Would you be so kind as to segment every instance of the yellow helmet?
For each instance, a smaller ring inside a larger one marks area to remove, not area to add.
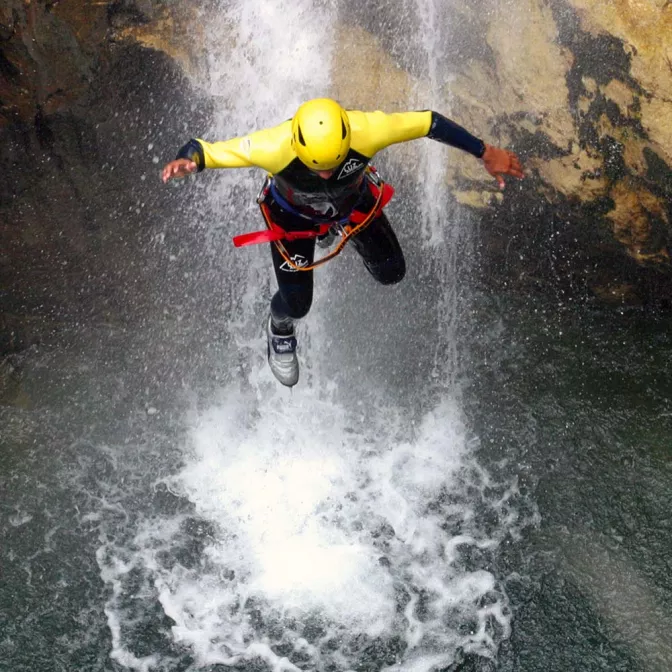
[[[294,150],[299,158],[305,165],[314,170],[331,170],[340,164],[345,158],[349,150],[351,134],[349,121],[346,111],[334,100],[322,98],[308,101],[301,105],[294,116],[292,122],[292,142]]]

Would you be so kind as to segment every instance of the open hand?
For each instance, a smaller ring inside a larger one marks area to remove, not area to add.
[[[496,178],[501,189],[505,187],[504,175],[510,175],[519,179],[524,177],[523,169],[519,158],[512,152],[486,144],[486,148],[482,158],[485,169]]]
[[[184,177],[197,171],[197,165],[195,162],[188,159],[177,159],[165,165],[162,172],[162,180],[165,184],[171,179]]]

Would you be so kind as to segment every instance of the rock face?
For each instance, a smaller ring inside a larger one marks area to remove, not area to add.
[[[198,20],[198,7],[194,2],[190,17],[168,12],[164,3],[116,1],[112,2],[9,0],[0,10],[0,193],[0,355],[25,348],[61,326],[82,318],[121,324],[163,309],[156,301],[157,279],[166,271],[157,269],[155,234],[162,220],[177,210],[175,192],[159,190],[158,163],[175,152],[175,136],[167,117],[169,105],[179,110],[186,100],[198,101],[184,74],[190,65],[180,49],[189,20]],[[150,24],[154,29],[154,49],[144,47],[140,37]],[[205,102],[192,119],[208,112]],[[126,36],[135,30],[139,37]]]
[[[386,7],[366,13],[356,2],[344,13],[348,22],[338,28],[332,75],[334,94],[350,107],[407,108],[409,99],[441,101],[442,110],[490,143],[511,147],[524,159],[529,176],[501,194],[476,161],[451,150],[448,176],[455,207],[478,224],[481,278],[484,287],[537,290],[566,300],[592,299],[605,303],[671,307],[670,222],[672,217],[672,3],[663,0],[457,0],[442,2],[440,16],[451,38],[440,46],[440,70],[433,79],[418,65],[418,51],[397,42],[386,21],[370,21]],[[176,203],[156,183],[157,163],[172,155],[185,129],[172,120],[176,110],[192,109],[187,121],[207,118],[207,100],[193,104],[198,94],[187,77],[198,69],[203,12],[212,11],[211,0],[160,2],[159,0],[5,0],[0,10],[0,277],[3,309],[15,333],[19,318],[82,314],[110,320],[129,320],[151,309],[150,293],[135,292],[129,309],[130,286],[151,282],[147,249],[155,219],[167,216]],[[5,351],[33,341],[34,320],[20,334],[2,336]]]
[[[415,87],[420,101],[426,91],[443,102],[452,117],[492,144],[511,147],[523,157],[528,176],[522,184],[509,187],[503,197],[479,167],[453,152],[448,177],[455,200],[473,211],[479,223],[482,279],[489,286],[529,289],[534,286],[559,297],[595,297],[599,302],[670,307],[672,273],[669,256],[672,176],[672,3],[661,0],[594,2],[587,0],[478,0],[468,3],[448,0],[443,19],[450,24],[448,44],[442,45],[446,72],[439,83],[415,82],[386,53],[391,47],[383,34],[347,27],[335,69],[336,89],[344,100],[354,88],[358,105],[377,105],[369,80],[386,82],[383,100],[391,107]],[[358,78],[357,58],[365,53],[368,70]]]
[[[63,110],[69,110],[89,94],[99,74],[112,66],[115,61],[114,47],[124,42],[140,44],[164,52],[188,71],[193,56],[190,44],[198,39],[200,11],[205,3],[199,2],[190,3],[189,11],[186,15],[180,3],[145,0],[103,0],[91,2],[84,0],[5,0],[0,10],[0,128],[15,123],[30,123],[39,115],[46,118]]]
[[[545,245],[550,258],[560,263],[552,270],[566,281],[567,290],[582,284],[602,300],[670,304],[670,269],[669,246],[672,185],[672,41],[672,3],[658,1],[593,3],[585,0],[554,1],[547,4],[528,0],[507,7],[507,20],[491,21],[485,40],[495,53],[494,70],[476,66],[484,91],[492,92],[490,130],[496,130],[526,156],[537,194],[544,194],[546,199],[532,204],[528,188],[524,196],[528,214],[509,201],[506,226],[527,230],[527,239],[536,240],[531,225],[538,212],[537,225],[560,246]],[[520,42],[519,58],[507,58],[506,46]],[[461,103],[467,96],[460,96],[460,109],[476,121],[478,111]],[[466,72],[458,88],[467,91],[472,84]],[[522,242],[524,258],[530,259],[536,244],[531,249]],[[519,268],[523,278],[527,269]]]

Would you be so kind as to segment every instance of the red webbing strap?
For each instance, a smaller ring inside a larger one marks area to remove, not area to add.
[[[390,185],[384,182],[382,197],[378,206],[375,211],[374,217],[378,217],[381,213],[383,209],[391,200],[394,194],[394,188]],[[355,210],[350,214],[349,221],[354,224],[359,224],[365,220],[370,213],[365,213]],[[378,188],[373,183],[369,182],[370,189],[374,197],[379,197]]]
[[[286,231],[273,221],[264,203],[259,204],[269,228],[265,230],[238,235],[233,237],[233,242],[235,247],[274,242],[285,240],[291,241],[299,239],[307,239],[326,234],[331,227],[330,223],[319,224],[311,230],[297,231]],[[359,225],[368,220],[378,217],[394,195],[394,188],[386,183],[382,183],[382,195],[378,186],[369,180],[369,189],[377,201],[372,212],[364,213],[354,210],[349,217],[349,223]]]
[[[301,231],[286,231],[276,224],[269,218],[272,228],[267,230],[238,235],[233,238],[233,242],[236,247],[240,247],[248,245],[272,242],[283,240],[293,241],[299,239],[306,239],[316,237],[327,233],[331,225],[327,223],[321,224],[314,229]]]
[[[343,229],[341,235],[341,239],[333,250],[313,263],[307,266],[299,266],[295,264],[281,241],[275,241],[274,245],[283,259],[287,263],[288,267],[296,271],[308,272],[323,265],[340,254],[349,240],[367,227],[376,216],[383,198],[383,190],[379,187],[371,190],[376,194],[376,201],[372,209],[359,224],[347,224]],[[261,204],[262,211],[269,227],[267,209]]]
[[[238,235],[233,237],[233,243],[235,247],[272,242],[280,240],[284,237],[284,232],[279,232],[268,230],[254,232]]]

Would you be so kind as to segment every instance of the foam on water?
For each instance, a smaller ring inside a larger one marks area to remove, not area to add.
[[[107,611],[115,645],[114,659],[131,669],[154,669],[156,654],[140,657],[130,651],[137,645],[129,634],[125,642],[120,623],[138,618],[127,596],[138,579],[144,587],[139,593],[169,618],[172,641],[193,654],[195,669],[217,663],[230,665],[260,657],[273,669],[350,669],[373,655],[378,669],[391,665],[404,670],[431,670],[438,660],[449,665],[458,648],[491,656],[508,632],[510,615],[494,575],[480,567],[515,521],[486,536],[473,505],[474,488],[491,512],[499,513],[506,497],[483,495],[493,485],[468,466],[468,448],[456,407],[447,401],[426,416],[416,428],[404,428],[399,409],[371,409],[365,427],[334,403],[305,389],[279,407],[280,395],[259,401],[251,396],[230,394],[195,420],[190,454],[182,471],[162,482],[173,494],[194,504],[191,516],[146,518],[125,550],[112,547],[99,558],[106,579],[115,589]],[[201,545],[191,549],[184,535],[186,521],[196,533]],[[146,612],[140,619],[158,618]],[[471,566],[475,554],[483,557]]]

